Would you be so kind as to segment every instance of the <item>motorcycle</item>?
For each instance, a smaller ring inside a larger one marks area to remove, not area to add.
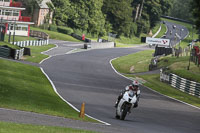
[[[134,105],[137,101],[137,99],[135,93],[132,91],[126,91],[123,96],[119,102],[117,107],[116,108],[116,118],[119,119],[124,120],[128,112],[129,113],[130,113],[132,108],[134,107]]]

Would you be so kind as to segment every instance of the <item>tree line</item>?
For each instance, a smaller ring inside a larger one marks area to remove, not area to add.
[[[148,33],[160,20],[160,15],[168,13],[171,6],[171,0],[52,0],[55,7],[54,18],[54,24],[63,26],[67,26],[75,29],[79,29],[96,35],[103,36],[110,32],[116,34],[120,37],[122,35],[128,37],[137,36],[139,37],[141,33]]]
[[[85,31],[94,35],[101,36],[107,35],[109,33],[117,34],[117,36],[124,36],[128,37],[137,36],[139,37],[141,33],[148,33],[156,24],[160,22],[160,16],[164,14],[168,14],[170,9],[172,5],[172,0],[51,0],[54,6],[49,5],[50,9],[54,11],[53,20],[53,24],[58,26],[62,26],[69,27],[73,29],[77,29],[83,31]],[[37,0],[20,0],[25,3],[29,14],[34,11],[35,1]],[[21,1],[17,0],[15,1]]]

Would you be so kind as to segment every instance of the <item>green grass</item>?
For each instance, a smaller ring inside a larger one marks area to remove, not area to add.
[[[172,57],[168,56],[168,57],[161,58],[158,64],[158,67],[169,67],[170,71],[169,72],[176,74],[180,76],[189,80],[196,81],[196,82],[200,82],[200,68],[192,62],[190,62],[190,70],[187,70],[187,68],[189,64],[189,56],[185,56],[177,58],[178,57]]]
[[[166,25],[162,23],[161,26],[161,30],[157,36],[154,38],[160,38],[164,35],[167,30],[166,26],[164,26]]]
[[[117,43],[117,47],[127,47],[134,46],[134,44],[143,44],[141,42],[141,38],[135,37],[135,36],[131,38],[126,37],[122,36],[120,38],[116,38],[115,41]],[[148,35],[143,35],[146,36]]]
[[[38,63],[44,59],[50,56],[42,54],[40,53],[44,51],[45,51],[51,48],[55,47],[55,45],[51,44],[47,45],[41,46],[29,46],[28,48],[32,49],[31,50],[31,56],[25,56],[25,59],[23,60],[31,62]]]
[[[151,58],[152,60],[152,55],[154,51],[152,50],[146,50],[148,51],[144,51],[136,53],[121,57],[117,59],[112,61],[113,66],[121,73],[128,73],[126,74],[130,73],[143,72],[148,71],[148,66],[150,62]],[[134,70],[132,71],[129,70],[132,68],[134,67]]]
[[[20,41],[33,40],[38,40],[35,38],[31,37],[19,36],[15,36],[15,41],[14,39],[15,42]],[[9,36],[10,35],[5,35],[5,40],[3,41],[8,42]],[[10,42],[13,42],[13,36],[11,36],[11,38]]]
[[[15,45],[13,45],[7,42],[0,41],[0,46],[6,45],[14,49],[19,49],[21,48]]]
[[[158,23],[152,30],[152,34],[154,35],[159,29],[161,25],[161,23]]]
[[[80,42],[80,41],[74,38],[73,37],[66,34],[56,32],[47,30],[39,29],[41,28],[31,27],[31,30],[39,31],[47,33],[50,37],[51,39],[60,40],[69,41],[76,42]]]
[[[0,59],[0,107],[3,108],[7,108],[27,111],[40,113],[64,117],[73,119],[82,120],[80,117],[79,119],[79,113],[77,112],[68,105],[58,97],[58,96],[54,91],[48,80],[38,67],[23,64]],[[87,117],[85,117],[84,120],[87,121],[91,121],[95,121]]]
[[[174,98],[182,101],[193,105],[199,107],[200,107],[200,99],[198,97],[192,96],[186,93],[180,91],[172,87],[165,83],[159,81],[159,74],[155,74],[153,75],[137,75],[141,78],[142,78],[147,81],[144,85],[160,93]]]
[[[0,122],[0,128],[1,126],[0,131],[2,133],[96,133],[92,131],[81,130],[69,128],[60,127],[44,126],[33,125],[25,124],[20,124],[4,122]]]

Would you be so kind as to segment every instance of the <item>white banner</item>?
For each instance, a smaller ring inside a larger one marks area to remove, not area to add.
[[[168,46],[170,45],[170,40],[168,39],[156,38],[146,37],[146,43],[149,44],[163,45]]]

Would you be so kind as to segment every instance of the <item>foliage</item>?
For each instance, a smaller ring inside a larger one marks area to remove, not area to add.
[[[50,25],[49,28],[50,31],[55,31],[56,33],[57,30],[57,26],[55,25]]]
[[[53,24],[59,26],[64,26],[81,31],[85,32],[92,35],[100,37],[105,36],[109,33],[117,34],[117,37],[124,36],[129,38],[136,37],[134,36],[140,37],[140,34],[144,33],[148,33],[160,20],[161,14],[167,15],[172,4],[172,0],[51,0],[54,5],[48,4],[50,10],[53,10]],[[34,3],[30,9],[35,9]],[[31,6],[31,1],[26,4]],[[26,1],[22,0],[20,1]]]
[[[161,12],[161,6],[159,2],[159,0],[147,0],[145,4],[146,5],[145,8],[146,11],[149,16],[150,26],[150,28],[152,28],[156,26],[156,22],[157,24],[160,20]]]
[[[54,17],[53,15],[54,20],[53,20],[56,25],[62,26],[67,24],[69,16],[71,12],[70,8],[71,4],[70,4],[69,0],[52,0],[53,5],[54,3],[55,8],[54,13]]]
[[[73,29],[69,28],[70,27],[58,26],[57,28],[58,32],[65,34],[71,35],[69,34],[73,33]]]
[[[192,9],[193,15],[195,18],[195,23],[198,30],[200,27],[200,1],[198,0],[192,0],[191,4],[192,6],[191,5]]]
[[[162,13],[162,15],[167,15],[168,17],[170,10],[171,9],[173,4],[172,5],[172,0],[160,0],[161,9]]]
[[[133,23],[132,16],[133,8],[131,6],[132,0],[121,0],[115,1],[117,0],[106,0],[108,1],[104,1],[104,5],[103,8],[104,14],[108,15],[106,17],[107,21],[111,24],[114,32],[118,34],[118,36],[125,34],[123,35],[128,36],[130,36],[132,23]]]
[[[191,12],[191,8],[197,7],[195,6],[197,5],[191,6],[191,2],[194,0],[173,0],[173,4],[171,5],[173,5],[169,15],[173,17],[182,19],[191,21],[193,20],[192,13],[189,12]],[[200,1],[198,0],[197,0],[198,2]]]

